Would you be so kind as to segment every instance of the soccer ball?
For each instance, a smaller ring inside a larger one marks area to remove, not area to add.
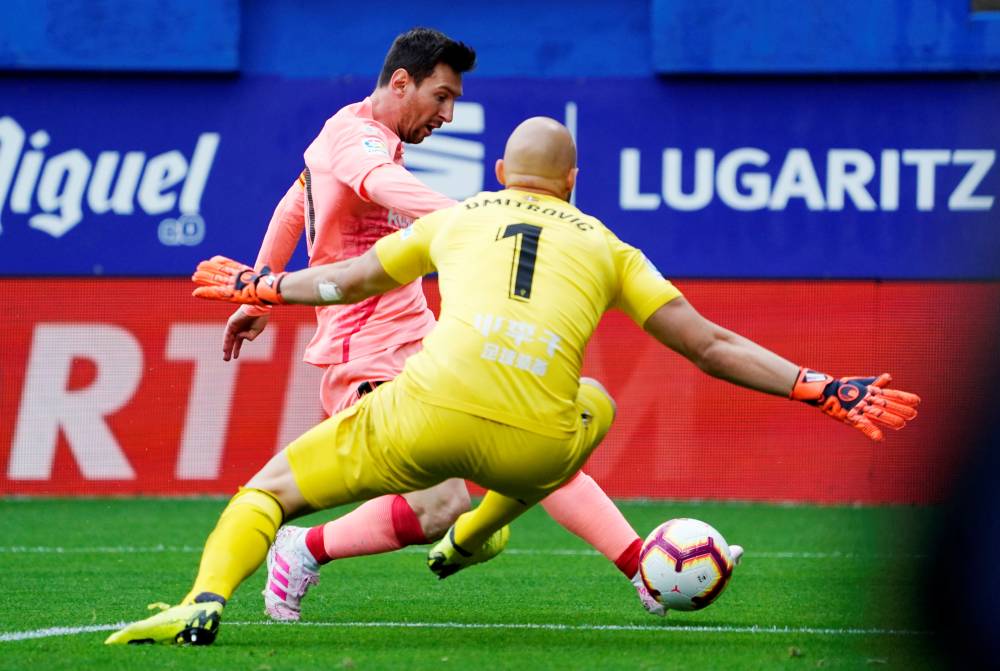
[[[669,609],[689,611],[702,609],[714,601],[724,590],[732,574],[734,565],[729,546],[719,532],[710,525],[695,519],[676,518],[659,525],[646,538],[640,551],[640,575],[650,595]]]

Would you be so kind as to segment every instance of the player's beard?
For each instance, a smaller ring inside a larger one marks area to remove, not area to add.
[[[421,126],[407,133],[407,135],[402,138],[405,143],[410,144],[418,144],[431,135],[431,130],[427,125]]]

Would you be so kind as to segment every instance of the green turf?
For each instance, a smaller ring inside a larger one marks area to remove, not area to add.
[[[729,540],[746,546],[746,559],[717,603],[702,611],[654,618],[641,609],[630,584],[604,559],[555,525],[542,511],[532,511],[515,524],[508,553],[440,583],[425,569],[422,549],[338,562],[324,569],[322,584],[307,597],[302,625],[267,625],[262,613],[260,572],[245,583],[228,605],[220,638],[212,648],[105,647],[106,631],[0,642],[0,669],[238,669],[242,670],[321,669],[910,669],[942,668],[920,615],[919,588],[923,534],[937,514],[930,508],[831,508],[670,502],[621,504],[624,512],[641,534],[670,517],[696,517],[714,524]],[[144,617],[147,602],[176,600],[184,594],[196,569],[198,550],[225,502],[219,499],[0,500],[0,573],[3,577],[0,635],[56,627],[100,626]],[[509,625],[544,625],[548,628],[514,628]],[[791,632],[771,633],[770,628],[790,628]]]

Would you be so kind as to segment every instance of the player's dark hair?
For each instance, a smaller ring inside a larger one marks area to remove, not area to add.
[[[383,65],[378,82],[379,87],[388,85],[393,72],[403,67],[418,85],[433,72],[438,63],[445,63],[457,73],[462,74],[474,68],[476,56],[474,49],[462,42],[455,41],[438,31],[430,28],[417,27],[397,36],[388,52]]]

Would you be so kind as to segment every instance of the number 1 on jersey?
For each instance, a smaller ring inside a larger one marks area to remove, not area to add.
[[[514,257],[512,261],[510,290],[509,297],[513,299],[530,300],[535,265],[539,240],[542,228],[531,224],[519,223],[506,226],[496,240],[515,237],[514,252]]]

